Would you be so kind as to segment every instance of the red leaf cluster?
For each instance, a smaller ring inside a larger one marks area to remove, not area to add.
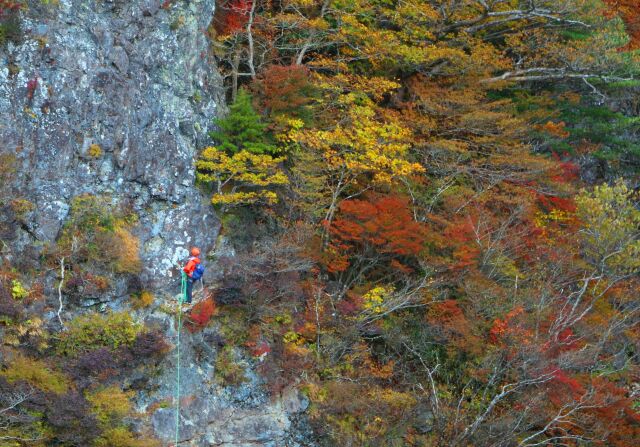
[[[213,24],[218,35],[230,35],[241,30],[246,24],[249,18],[249,14],[252,6],[252,0],[222,0],[217,3],[213,20]]]
[[[564,198],[562,197],[543,194],[539,194],[537,198],[540,205],[542,209],[548,212],[555,209],[561,211],[569,213],[575,212],[576,208],[575,201],[571,198]]]
[[[0,19],[8,15],[13,12],[20,10],[23,6],[22,4],[13,0],[0,0]]]
[[[554,390],[558,392],[551,392],[550,397],[552,400],[557,399],[556,404],[560,404],[566,400],[566,394],[569,393],[574,399],[578,399],[585,391],[584,386],[574,377],[573,377],[566,371],[559,369],[553,373],[553,385],[552,389],[560,387]]]
[[[256,357],[260,357],[265,354],[267,354],[271,352],[271,348],[267,342],[263,340],[258,342],[252,347],[251,351],[252,355]]]
[[[553,181],[562,183],[566,183],[574,181],[579,178],[580,170],[580,166],[574,162],[569,160],[569,154],[565,153],[562,157],[558,154],[554,152],[552,157],[557,161],[558,165],[557,168],[551,177]]]
[[[201,301],[194,305],[188,316],[189,320],[187,326],[190,331],[194,331],[207,325],[215,313],[216,308],[215,303],[212,297],[210,297],[202,301]]]
[[[34,78],[29,80],[28,81],[26,86],[27,90],[27,98],[30,102],[33,98],[36,90],[38,86],[38,78]]]
[[[508,341],[514,341],[519,344],[528,344],[531,340],[531,332],[525,328],[518,317],[524,313],[523,307],[518,306],[506,314],[504,318],[500,319],[500,318],[495,319],[492,327],[489,332],[489,341],[494,344],[501,344],[503,343],[512,344]]]
[[[330,271],[344,271],[349,267],[350,263],[348,259],[353,256],[386,256],[390,261],[395,258],[416,256],[423,250],[426,233],[424,226],[420,223],[415,221],[409,209],[407,199],[400,196],[373,196],[368,200],[346,200],[341,203],[339,215],[331,224],[329,230],[332,238],[331,249],[336,254],[328,265]],[[404,267],[402,263],[396,262],[392,265],[400,269]]]

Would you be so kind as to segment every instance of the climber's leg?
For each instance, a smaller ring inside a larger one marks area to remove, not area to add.
[[[191,278],[187,278],[186,289],[186,303],[189,303],[189,305],[192,301],[193,281],[194,282]]]

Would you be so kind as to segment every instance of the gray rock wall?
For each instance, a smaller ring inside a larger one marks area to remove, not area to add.
[[[263,389],[260,377],[253,372],[254,360],[247,359],[237,350],[238,359],[245,369],[246,382],[225,388],[216,382],[215,361],[219,350],[207,340],[218,333],[215,325],[193,335],[188,331],[181,332],[181,366],[180,370],[181,400],[179,423],[179,445],[189,446],[258,447],[310,447],[315,445],[302,416],[310,403],[293,387],[274,397],[267,396]],[[139,394],[137,401],[139,411],[149,414],[150,423],[157,437],[167,442],[175,440],[176,421],[175,417],[176,367],[177,356],[175,349],[164,361],[161,375],[151,379],[146,388],[154,391],[146,391]],[[169,333],[175,337],[175,325],[158,311],[149,317],[170,325]],[[160,402],[166,402],[172,404],[149,411]]]
[[[207,132],[224,101],[221,80],[210,57],[208,40],[205,34],[214,10],[214,0],[169,1],[163,8],[162,0],[60,0],[58,5],[45,6],[34,0],[22,16],[23,40],[0,49],[0,153],[16,153],[19,175],[12,184],[14,195],[28,199],[36,205],[36,211],[28,220],[25,228],[33,238],[43,242],[55,239],[68,212],[71,198],[82,193],[111,194],[115,201],[129,201],[142,220],[137,233],[142,242],[146,279],[161,283],[169,278],[171,265],[185,256],[188,245],[197,244],[211,250],[220,224],[194,186],[194,154],[208,142]],[[102,153],[98,156],[90,147],[98,144]]]

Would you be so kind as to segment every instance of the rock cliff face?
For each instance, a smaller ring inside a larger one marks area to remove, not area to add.
[[[135,231],[140,240],[144,268],[140,280],[157,293],[156,303],[149,309],[135,313],[137,319],[161,327],[172,342],[176,335],[174,318],[160,311],[161,301],[179,292],[174,264],[186,257],[188,247],[194,243],[207,251],[214,251],[220,225],[217,217],[194,186],[194,156],[207,142],[212,120],[223,106],[222,82],[211,59],[206,32],[214,10],[214,0],[62,0],[55,5],[33,0],[22,14],[22,39],[0,48],[0,154],[8,155],[16,174],[4,188],[4,194],[29,200],[35,207],[5,242],[2,256],[12,261],[30,259],[35,265],[42,246],[55,241],[69,212],[72,198],[85,193],[110,196],[114,203],[127,204],[140,218]],[[222,388],[212,378],[218,348],[205,340],[216,328],[210,328],[199,334],[184,333],[183,344],[182,392],[185,397],[180,423],[182,445],[257,446],[299,445],[300,433],[292,428],[295,415],[307,406],[294,390],[273,401],[261,391],[259,378],[251,372],[250,361],[244,362],[251,381],[233,389]],[[158,377],[145,378],[137,399],[138,408],[149,416],[141,429],[152,428],[158,437],[168,442],[174,438],[175,414],[167,402],[172,402],[175,385],[175,351],[168,354]],[[127,308],[127,289],[122,280],[114,279],[114,290],[99,303],[104,308]],[[52,272],[48,280],[47,296],[53,302],[56,277]],[[83,308],[65,307],[65,318],[71,318]],[[217,268],[210,262],[208,272],[213,280]],[[5,213],[0,219],[6,223],[12,219]]]
[[[128,202],[141,217],[140,233],[147,276],[154,279],[166,277],[172,264],[186,254],[185,247],[194,243],[210,248],[216,236],[218,220],[205,206],[194,187],[193,157],[197,149],[206,143],[211,121],[223,103],[221,81],[209,59],[208,42],[205,33],[214,9],[214,0],[195,0],[163,7],[161,0],[128,1],[61,0],[58,5],[44,6],[33,1],[22,20],[23,40],[16,45],[10,41],[1,54],[0,81],[0,140],[3,152],[16,152],[18,176],[12,184],[15,194],[34,202],[37,211],[25,229],[37,241],[51,241],[55,239],[68,212],[71,198],[83,193],[114,195],[114,200]]]

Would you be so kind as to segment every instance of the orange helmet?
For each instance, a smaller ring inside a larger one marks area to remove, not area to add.
[[[194,256],[198,256],[200,255],[200,251],[197,247],[193,247],[191,250],[191,255]]]

